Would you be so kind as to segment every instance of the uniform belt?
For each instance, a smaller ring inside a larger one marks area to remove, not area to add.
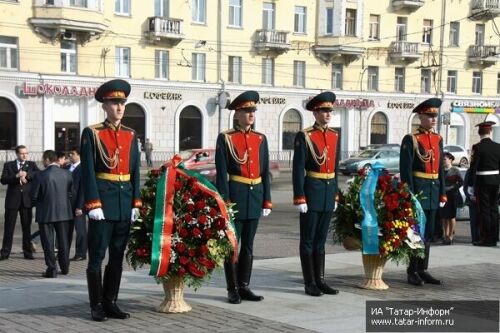
[[[311,171],[306,171],[306,175],[309,177],[319,179],[331,179],[335,178],[335,173],[323,173]]]
[[[477,170],[476,175],[482,176],[487,175],[495,175],[500,174],[500,171],[498,170],[492,170],[488,171],[478,171]]]
[[[253,179],[241,176],[235,175],[229,175],[229,179],[233,181],[234,181],[250,185],[256,185],[261,183],[262,182],[262,178],[260,177]]]
[[[122,181],[130,181],[130,174],[116,174],[104,173],[100,172],[95,174],[98,179],[100,179],[112,181],[117,181],[115,182]]]
[[[431,179],[438,179],[439,177],[439,173],[428,173],[416,171],[414,171],[413,174],[413,176],[420,178]]]

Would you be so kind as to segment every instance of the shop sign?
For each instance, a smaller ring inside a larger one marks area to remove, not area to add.
[[[177,101],[182,100],[182,95],[181,93],[161,92],[153,92],[145,91],[144,94],[144,99],[151,99],[166,100],[170,100]]]
[[[388,102],[387,104],[387,108],[390,109],[412,109],[415,107],[415,103],[411,102]]]
[[[32,85],[24,82],[20,88],[20,96],[36,96],[40,95],[55,96],[65,96],[88,97],[93,97],[98,87],[82,87],[63,85],[57,85],[45,83],[38,84]]]
[[[269,96],[271,97],[261,97],[259,101],[260,104],[277,104],[282,105],[286,104],[286,98],[282,97],[275,97]]]
[[[452,108],[452,112],[463,113],[500,113],[500,101],[453,101],[451,104]]]
[[[334,107],[338,107],[350,109],[356,109],[365,110],[372,107],[375,107],[375,104],[373,100],[363,99],[337,99],[334,104]]]

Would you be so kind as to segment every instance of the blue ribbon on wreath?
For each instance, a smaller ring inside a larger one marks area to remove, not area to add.
[[[379,174],[384,167],[382,163],[376,161],[373,165],[361,187],[360,200],[361,207],[364,213],[364,217],[361,223],[362,235],[362,246],[363,254],[379,255],[379,242],[378,237],[379,231],[377,213],[374,205],[375,191],[377,186]]]

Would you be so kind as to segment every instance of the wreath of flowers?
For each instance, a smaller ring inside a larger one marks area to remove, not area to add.
[[[198,178],[177,172],[174,185],[175,189],[173,200],[173,225],[170,246],[170,257],[167,275],[154,277],[158,283],[165,281],[175,276],[181,277],[187,285],[195,289],[199,288],[204,280],[209,277],[215,268],[222,267],[226,258],[231,254],[233,248],[227,234],[228,229],[233,218],[234,213],[231,207],[226,207],[230,219],[225,218],[214,196],[200,190],[200,186],[195,186],[199,182]],[[151,265],[154,224],[158,183],[162,170],[150,170],[145,186],[141,190],[143,205],[140,218],[132,225],[126,256],[128,262],[135,270],[145,265]]]
[[[378,177],[376,189],[374,195],[374,206],[377,214],[379,247],[379,252],[381,256],[399,263],[408,263],[411,257],[423,257],[424,253],[423,244],[417,219],[417,208],[416,197],[412,195],[407,184],[391,176],[385,168]],[[346,192],[339,191],[339,199],[338,206],[333,215],[331,226],[334,242],[343,244],[348,250],[362,249],[362,234],[361,225],[364,215],[360,202],[361,191],[363,183],[367,177],[366,171],[362,170],[352,179]]]

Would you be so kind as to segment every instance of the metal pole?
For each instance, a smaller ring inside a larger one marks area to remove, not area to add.
[[[225,87],[224,88],[224,83],[221,79],[222,75],[221,76],[222,66],[221,62],[222,54],[222,49],[221,51],[222,46],[221,42],[222,38],[222,0],[218,0],[217,5],[218,8],[217,13],[217,82],[222,82],[221,87],[221,91],[224,91]],[[218,132],[220,133],[222,130],[222,109],[219,104],[221,104],[217,100],[218,122]]]
[[[442,2],[441,20],[440,27],[440,34],[439,55],[439,59],[438,82],[438,88],[436,92],[436,95],[438,98],[440,94],[443,103],[444,101],[444,93],[442,87],[443,63],[444,36],[445,25],[446,11],[446,0],[441,0]],[[439,109],[438,118],[437,131],[439,134],[441,130],[442,116],[442,105]],[[447,137],[446,140],[447,143]]]

